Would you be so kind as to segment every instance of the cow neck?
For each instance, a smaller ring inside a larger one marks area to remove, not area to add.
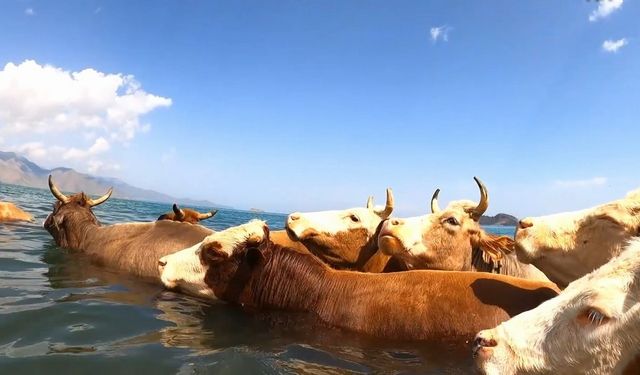
[[[326,295],[336,288],[335,283],[334,271],[314,256],[310,254],[302,254],[291,249],[283,248],[278,245],[273,244],[270,256],[268,258],[252,281],[251,289],[255,305],[259,307],[265,307],[299,311],[316,311],[319,305]]]

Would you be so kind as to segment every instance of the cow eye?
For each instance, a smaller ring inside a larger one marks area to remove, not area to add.
[[[351,221],[356,223],[360,221],[360,220],[357,215],[353,214],[351,215],[350,216]]]
[[[445,220],[446,223],[455,226],[459,226],[460,224],[458,220],[454,217],[450,217]]]
[[[579,315],[578,320],[582,325],[591,324],[589,325],[599,326],[604,324],[608,322],[611,318],[597,308],[592,307],[583,311],[583,313]]]

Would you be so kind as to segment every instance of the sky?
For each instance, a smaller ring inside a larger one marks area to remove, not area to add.
[[[640,104],[640,3],[620,0],[604,1],[349,1],[7,1],[0,2],[0,150],[20,152],[43,167],[67,166],[91,174],[118,177],[131,184],[179,196],[209,200],[239,208],[259,208],[274,212],[311,211],[362,206],[370,194],[383,205],[385,188],[393,187],[397,217],[426,214],[433,191],[441,187],[441,205],[456,199],[479,199],[473,176],[483,179],[492,200],[488,213],[508,212],[520,217],[580,209],[618,198],[640,186]]]

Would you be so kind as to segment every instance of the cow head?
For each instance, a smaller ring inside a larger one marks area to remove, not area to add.
[[[487,189],[479,179],[474,177],[480,191],[481,198],[478,204],[465,200],[452,202],[444,210],[440,209],[437,201],[440,190],[436,190],[431,201],[431,214],[404,219],[394,218],[385,221],[378,236],[378,247],[384,253],[401,259],[408,265],[414,268],[422,268],[448,270],[471,270],[472,250],[476,248],[482,250],[485,261],[501,259],[503,252],[510,252],[513,240],[505,236],[497,236],[486,234],[479,224],[479,219],[488,207],[489,201]]]
[[[605,374],[620,373],[637,351],[638,338],[640,334],[640,239],[634,239],[620,256],[587,275],[573,282],[556,297],[529,311],[520,314],[492,329],[479,332],[474,343],[474,357],[479,368],[487,374]]]
[[[337,268],[358,268],[377,251],[377,233],[382,222],[389,217],[393,210],[394,202],[392,191],[389,187],[386,192],[387,196],[386,205],[382,208],[374,208],[373,198],[369,197],[366,207],[354,208],[338,211],[327,211],[304,213],[297,212],[289,215],[286,224],[287,232],[293,240],[299,241],[315,255],[331,266]]]
[[[48,180],[50,191],[57,200],[53,207],[53,211],[47,218],[44,223],[44,227],[52,236],[58,246],[75,249],[78,248],[85,233],[83,230],[86,225],[99,225],[98,221],[91,209],[96,206],[105,202],[112,194],[111,187],[106,194],[96,199],[92,199],[83,192],[68,196],[64,195],[55,185],[50,174]]]
[[[518,259],[524,262],[533,264],[548,275],[551,280],[564,285],[582,276],[605,263],[613,256],[617,255],[628,239],[640,234],[640,189],[628,194],[626,198],[584,210],[539,217],[531,217],[520,220],[515,237],[516,242],[515,247]]]
[[[228,291],[240,284],[244,285],[238,277],[238,268],[245,262],[248,249],[253,249],[269,240],[269,232],[265,222],[258,220],[253,220],[248,223],[214,233],[205,238],[202,242],[191,247],[166,256],[160,259],[158,264],[162,282],[167,288],[180,291],[192,295],[211,299],[222,298],[233,299],[228,295]],[[256,259],[248,259],[252,261]]]
[[[185,222],[193,224],[197,224],[199,221],[211,218],[217,214],[217,210],[213,210],[207,213],[201,213],[195,210],[187,208],[180,209],[176,203],[174,203],[172,207],[172,211],[159,216],[157,220],[168,220],[181,222]]]

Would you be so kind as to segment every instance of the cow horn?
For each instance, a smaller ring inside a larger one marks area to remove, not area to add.
[[[212,211],[202,214],[204,213],[199,213],[198,218],[199,220],[203,220],[208,219],[216,215],[218,211],[219,210],[212,210]]]
[[[366,204],[366,208],[370,210],[373,210],[374,208],[374,203],[373,196],[369,196]]]
[[[469,211],[469,212],[474,220],[477,222],[487,209],[489,204],[488,192],[484,184],[475,176],[474,179],[479,187],[481,196],[480,201],[477,206]]]
[[[106,194],[96,199],[89,199],[86,203],[91,207],[93,207],[101,204],[108,200],[112,194],[112,188],[109,188],[109,189]]]
[[[51,192],[56,199],[63,203],[67,203],[71,200],[66,196],[59,190],[55,184],[52,179],[52,175],[49,175],[48,180],[48,184]]]
[[[390,216],[394,208],[394,199],[393,195],[392,190],[391,188],[387,188],[386,191],[386,203],[385,207],[382,211],[378,211],[378,215],[384,218],[386,218]]]
[[[431,202],[431,212],[435,214],[435,213],[439,213],[441,210],[438,203],[438,198],[440,191],[439,187],[438,189],[436,189],[432,197]]]
[[[184,212],[180,209],[176,203],[174,203],[172,207],[174,214],[175,212],[176,219],[180,220],[184,218]]]

